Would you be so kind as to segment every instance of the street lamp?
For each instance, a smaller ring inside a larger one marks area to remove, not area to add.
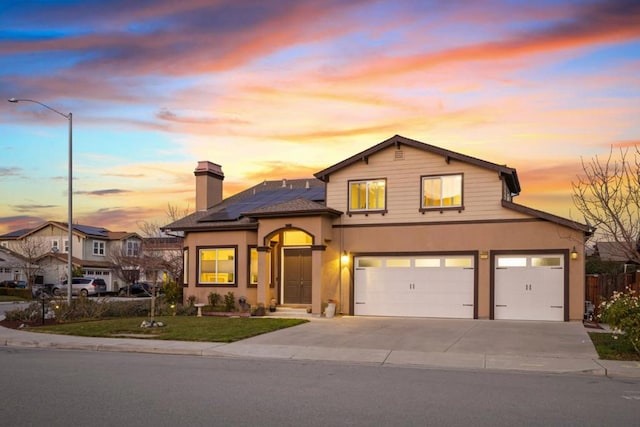
[[[67,300],[68,304],[71,305],[72,297],[72,284],[73,276],[72,253],[72,239],[73,235],[72,228],[72,221],[73,217],[72,212],[72,113],[65,114],[45,104],[35,100],[11,98],[7,100],[12,103],[25,102],[30,102],[38,104],[50,110],[67,119],[69,123],[68,144],[68,267],[68,276],[67,283],[68,287]]]

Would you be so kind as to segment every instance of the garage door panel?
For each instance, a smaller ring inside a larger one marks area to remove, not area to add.
[[[475,273],[473,267],[456,267],[455,264],[469,265],[473,266],[473,257],[466,256],[453,259],[453,267],[445,267],[447,257],[420,257],[408,258],[380,257],[375,264],[369,256],[364,263],[359,263],[356,257],[355,282],[355,315],[405,316],[426,317],[474,318],[474,289]],[[380,265],[380,267],[358,267],[362,265]]]
[[[494,277],[494,319],[525,320],[543,320],[564,321],[564,260],[562,255],[530,255],[514,257],[510,256],[498,257]]]

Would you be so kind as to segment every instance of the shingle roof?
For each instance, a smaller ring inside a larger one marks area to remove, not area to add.
[[[625,262],[632,261],[634,253],[629,252],[635,249],[629,245],[622,242],[596,242],[596,251],[601,261]],[[637,256],[637,249],[635,253]]]
[[[263,207],[249,212],[243,213],[243,215],[254,218],[273,216],[290,216],[313,215],[321,214],[325,213],[339,216],[342,213],[334,209],[329,208],[322,204],[300,197],[295,199]]]
[[[503,200],[502,202],[502,206],[509,209],[537,217],[544,220],[548,221],[571,228],[584,232],[588,236],[592,234],[596,231],[593,227],[583,224],[561,217],[542,211],[525,206]]]

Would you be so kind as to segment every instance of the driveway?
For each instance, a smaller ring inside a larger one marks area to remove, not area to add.
[[[418,366],[481,369],[504,369],[568,373],[594,372],[603,368],[595,361],[599,358],[581,322],[547,322],[482,320],[373,317],[338,317],[331,319],[317,319],[306,324],[255,337],[225,346],[224,352],[244,356],[275,357],[298,359],[310,359],[379,363],[390,365],[414,365]]]
[[[393,351],[407,351],[453,353],[481,353],[489,355],[502,355],[597,359],[597,354],[581,322],[548,322],[413,318],[373,317],[337,317],[320,321],[312,321],[304,325],[250,338],[242,343],[282,345],[315,346],[333,348],[381,349]]]

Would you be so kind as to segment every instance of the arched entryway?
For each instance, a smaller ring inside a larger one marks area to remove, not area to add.
[[[312,303],[312,254],[313,236],[304,230],[291,228],[274,232],[269,238],[269,243],[271,247],[272,267],[272,283],[275,283],[278,303],[286,305],[308,305]]]

